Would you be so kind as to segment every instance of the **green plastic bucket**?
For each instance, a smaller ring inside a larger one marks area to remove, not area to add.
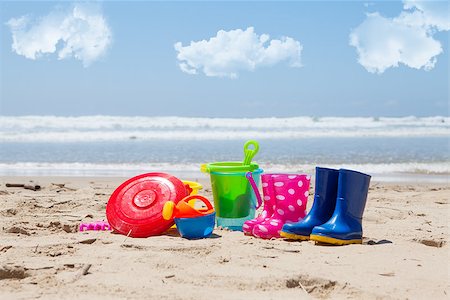
[[[216,214],[217,226],[219,226],[233,230],[238,230],[242,231],[242,224],[246,221],[254,218],[255,214],[257,200],[252,188],[245,174],[251,171],[256,184],[260,183],[260,176],[263,171],[257,164],[253,163],[245,165],[241,162],[214,162],[206,165],[202,167],[203,171],[208,172],[210,176]]]

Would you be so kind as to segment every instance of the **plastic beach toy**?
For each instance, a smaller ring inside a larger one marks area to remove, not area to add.
[[[116,232],[133,237],[147,237],[161,234],[173,225],[173,219],[165,220],[162,215],[163,206],[168,200],[177,203],[188,195],[185,185],[177,178],[169,174],[163,173],[147,173],[132,178],[121,184],[112,194],[108,202],[106,209],[106,213],[108,221],[111,226]]]
[[[201,190],[203,187],[200,183],[192,181],[182,180],[182,181],[186,188],[189,195],[197,195],[199,190]],[[195,199],[191,200],[190,200],[192,205],[195,205]],[[176,225],[174,225],[170,228],[176,228]]]
[[[195,195],[199,193],[197,192],[203,188],[203,187],[200,183],[192,181],[182,180],[183,184],[185,184],[186,188],[188,189],[189,195]]]
[[[196,195],[192,195],[183,199],[177,204],[171,201],[166,202],[163,209],[163,216],[165,220],[169,220],[173,218],[177,226],[177,228],[181,236],[188,239],[194,239],[205,238],[211,235],[215,224],[215,214],[214,209],[208,199],[202,196]],[[195,200],[199,200],[205,204],[207,208],[197,209],[195,207]]]
[[[107,231],[111,230],[111,226],[107,223],[109,222],[101,221],[95,221],[97,222],[85,223],[80,223],[79,227],[79,231],[81,232],[90,230],[97,231]]]
[[[259,149],[259,145],[256,141],[250,140],[244,144],[244,158],[243,162],[216,162],[202,165],[201,170],[210,174],[210,178],[213,192],[214,204],[217,216],[217,225],[234,230],[242,230],[242,226],[245,221],[253,218],[255,214],[256,203],[256,197],[253,192],[250,184],[245,176],[247,172],[251,172],[256,184],[259,184],[260,176],[263,171],[257,164],[251,162],[252,158],[256,155]]]

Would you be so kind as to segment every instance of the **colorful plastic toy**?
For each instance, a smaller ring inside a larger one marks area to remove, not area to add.
[[[111,230],[111,226],[107,223],[109,222],[101,221],[95,221],[97,222],[85,223],[80,223],[79,228],[79,230],[80,232],[93,230],[94,231],[107,231]]]
[[[147,237],[161,234],[173,225],[173,219],[165,220],[162,215],[163,206],[168,200],[177,203],[188,195],[185,185],[177,178],[169,174],[161,173],[147,173],[131,178],[120,185],[112,194],[107,204],[106,211],[108,222],[115,231],[122,234],[133,237]]]
[[[182,181],[185,186],[187,190],[188,195],[197,195],[199,190],[201,190],[203,187],[200,183],[192,181],[182,180]],[[194,205],[196,201],[195,200],[191,200],[192,203],[190,204]],[[175,223],[171,228],[176,228],[176,227]]]
[[[186,187],[188,191],[189,195],[195,195],[199,193],[197,192],[203,188],[203,187],[200,183],[192,181],[182,180],[183,184],[185,184]]]
[[[335,209],[338,183],[339,171],[334,169],[316,167],[315,184],[315,192],[313,205],[309,213],[302,221],[284,225],[280,234],[282,237],[295,240],[309,240],[312,229],[316,226],[326,223],[331,217]]]
[[[339,245],[362,243],[362,218],[366,202],[371,176],[366,174],[351,170],[340,169],[339,173],[336,204],[332,217],[324,224],[314,227],[310,235],[310,239],[317,242]]]
[[[305,217],[306,211],[306,206],[309,194],[310,176],[303,174],[262,174],[262,183],[265,201],[264,205],[272,205],[272,209],[268,208],[264,209],[260,216],[253,220],[244,223],[243,227],[244,233],[253,235],[265,239],[276,238],[280,237],[280,232],[283,225],[288,222],[297,222]],[[260,192],[256,189],[254,189],[255,194]],[[266,214],[273,212],[270,216]],[[249,180],[253,180],[250,175]]]
[[[252,191],[250,184],[244,175],[248,172],[252,172],[255,182],[259,183],[262,171],[257,164],[251,162],[252,158],[256,155],[259,149],[259,144],[255,141],[247,141],[244,146],[244,158],[243,162],[218,162],[202,165],[201,170],[210,174],[210,177],[214,201],[214,205],[217,215],[217,225],[223,227],[233,230],[242,230],[242,226],[245,221],[254,218],[255,213],[256,201],[255,195]],[[253,149],[249,148],[253,145]]]
[[[166,220],[174,219],[178,230],[181,236],[188,239],[197,239],[209,237],[212,234],[215,222],[215,214],[214,209],[208,199],[202,196],[196,195],[192,195],[183,199],[176,204],[171,201],[166,202],[163,209],[163,218]],[[205,204],[206,208],[197,209],[193,204],[195,200],[199,200]]]

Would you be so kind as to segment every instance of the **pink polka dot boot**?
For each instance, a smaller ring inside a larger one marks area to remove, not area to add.
[[[272,185],[272,179],[273,179],[271,174],[262,174],[261,178],[263,193],[263,211],[259,214],[257,218],[250,220],[246,221],[243,225],[242,229],[243,229],[244,234],[248,235],[252,235],[253,229],[255,226],[259,224],[273,215],[273,208],[275,205],[275,197],[274,190],[268,187]],[[259,197],[259,192],[257,192],[256,196]],[[256,190],[256,185],[255,188]]]
[[[306,216],[306,206],[309,194],[310,176],[303,174],[266,174],[263,176],[271,176],[271,179],[266,187],[268,191],[266,192],[271,201],[274,197],[273,213],[271,217],[266,218],[261,222],[253,227],[252,235],[265,239],[275,238],[279,238],[281,229],[285,223],[292,223],[300,221]],[[264,187],[264,180],[263,182],[263,189]]]

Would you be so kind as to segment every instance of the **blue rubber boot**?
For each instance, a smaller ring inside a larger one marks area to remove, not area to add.
[[[280,236],[285,238],[297,240],[309,240],[312,229],[316,226],[323,224],[329,220],[334,212],[336,201],[339,171],[334,169],[316,167],[315,188],[315,192],[313,205],[307,216],[302,220],[296,223],[285,224],[280,232]]]
[[[314,227],[309,239],[317,242],[338,245],[355,244],[362,243],[362,218],[367,198],[369,184],[371,176],[353,170],[340,169],[336,205],[333,215],[325,224]]]

